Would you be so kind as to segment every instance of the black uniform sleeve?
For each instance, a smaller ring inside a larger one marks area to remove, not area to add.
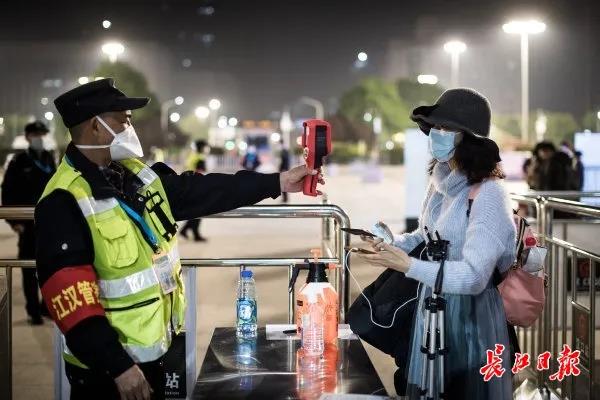
[[[275,198],[281,195],[279,173],[264,174],[248,171],[240,171],[235,174],[225,174],[213,173],[204,175],[188,172],[178,175],[171,169],[163,163],[157,163],[151,167],[160,177],[168,197],[173,215],[176,220],[186,220],[231,210],[243,206],[252,205],[270,197]]]
[[[46,197],[36,206],[35,213],[36,239],[36,261],[40,288],[56,274],[66,267],[93,266],[94,254],[93,244],[88,226],[72,194],[58,189]],[[118,335],[105,317],[96,315],[83,319],[65,333],[66,341],[70,351],[80,360],[91,368],[100,371],[107,371],[111,376],[116,377],[132,366],[134,362],[124,349],[118,340]]]

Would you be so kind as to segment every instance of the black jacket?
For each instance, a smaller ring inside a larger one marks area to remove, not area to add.
[[[56,167],[52,153],[45,151],[39,154],[29,149],[16,154],[10,162],[5,173],[2,185],[2,204],[6,206],[32,206],[36,204],[44,190],[46,185],[55,171]],[[19,239],[19,258],[33,258],[35,242],[33,225],[33,221],[6,220],[11,226],[18,223],[24,225],[25,229]]]

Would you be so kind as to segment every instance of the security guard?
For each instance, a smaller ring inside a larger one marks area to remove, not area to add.
[[[28,149],[15,155],[9,164],[6,171],[2,185],[2,205],[35,206],[56,168],[52,153],[44,149],[43,137],[50,131],[43,122],[36,121],[26,124],[25,129],[25,138],[29,144]],[[42,315],[47,313],[44,306],[40,301],[38,283],[35,269],[23,268],[22,273],[23,290],[26,302],[26,311],[28,315],[28,323],[32,325],[43,325]],[[13,230],[19,234],[18,259],[33,259],[35,254],[35,241],[33,221],[14,220],[7,220]]]
[[[200,139],[193,142],[192,150],[188,156],[186,163],[186,168],[187,170],[202,174],[206,173],[206,155],[210,152],[210,148],[205,140]],[[180,231],[180,234],[187,239],[187,232],[191,230],[194,240],[203,242],[208,240],[200,234],[200,226],[201,220],[199,219],[188,220],[184,225]]]
[[[304,175],[318,173],[301,166],[283,174],[261,174],[244,171],[234,175],[216,174],[177,174],[161,162],[149,167],[138,160],[143,151],[131,121],[131,110],[145,106],[150,99],[128,97],[116,88],[112,79],[103,79],[80,86],[58,97],[54,102],[72,137],[63,159],[36,206],[35,217],[37,234],[36,259],[42,294],[52,316],[63,335],[66,345],[64,354],[66,375],[71,382],[71,399],[159,399],[164,397],[164,373],[161,359],[170,346],[172,336],[180,331],[184,324],[184,291],[177,245],[177,227],[175,221],[195,218],[256,203],[268,197],[276,198],[283,191],[300,192]]]

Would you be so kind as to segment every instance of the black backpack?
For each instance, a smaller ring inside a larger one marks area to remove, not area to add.
[[[353,332],[365,341],[383,352],[393,357],[398,368],[395,375],[396,390],[400,395],[406,385],[406,372],[409,356],[409,350],[413,329],[414,313],[419,299],[410,302],[397,312],[393,326],[387,329],[376,326],[371,322],[369,305],[362,295],[359,295],[349,309],[347,319]],[[376,280],[365,288],[363,293],[369,300],[373,308],[373,320],[382,325],[389,325],[397,308],[406,302],[417,297],[418,281],[406,277],[404,273],[387,268]],[[425,242],[423,242],[409,253],[410,257],[425,259]]]

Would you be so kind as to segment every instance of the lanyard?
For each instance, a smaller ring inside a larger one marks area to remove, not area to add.
[[[152,248],[155,252],[159,248],[158,244],[158,240],[146,222],[137,212],[132,209],[125,203],[121,199],[116,199],[121,207],[127,214],[131,218],[137,222],[150,242]]]
[[[35,165],[40,169],[47,174],[48,174],[52,173],[52,169],[49,165],[45,165],[40,162],[39,160],[32,158],[31,158]]]

